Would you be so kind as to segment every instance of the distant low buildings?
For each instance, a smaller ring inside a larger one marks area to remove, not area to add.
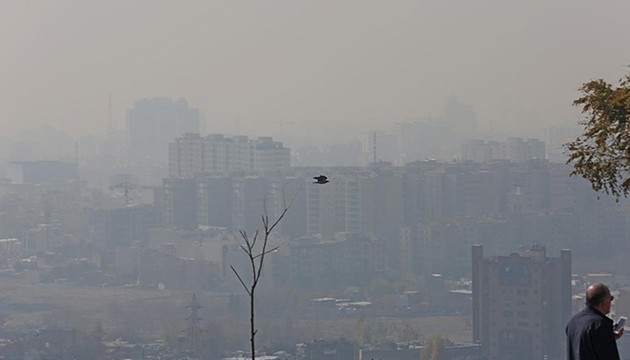
[[[130,246],[136,242],[142,243],[148,241],[149,229],[160,226],[160,214],[156,206],[150,205],[131,204],[122,208],[107,210],[98,210],[92,213],[91,223],[94,229],[94,241],[97,248],[112,252],[116,246]]]
[[[60,183],[78,180],[78,167],[77,163],[64,162],[55,160],[51,161],[23,161],[8,163],[7,176],[11,182],[21,184],[35,184]]]
[[[295,287],[306,289],[331,289],[360,284],[367,284],[372,277],[383,272],[387,267],[384,243],[381,239],[373,235],[364,233],[349,233],[341,232],[329,237],[308,236],[297,239],[287,244],[283,254],[273,255],[273,274],[276,281]]]
[[[196,290],[203,289],[208,290],[215,286],[219,276],[219,271],[218,264],[206,261],[180,257],[160,251],[148,250],[140,254],[138,265],[138,284],[144,288],[149,288],[175,290]]]
[[[122,278],[131,279],[130,283],[136,283],[143,288],[154,288],[184,290],[209,289],[216,285],[225,275],[228,265],[226,259],[229,255],[226,250],[227,244],[233,244],[233,235],[226,229],[209,227],[196,230],[154,228],[149,231],[148,240],[141,246],[116,247],[116,261],[114,268],[117,275]]]
[[[422,353],[426,346],[411,345],[406,348],[400,347],[393,349],[382,349],[378,348],[374,349],[361,349],[359,355],[359,360],[385,359],[408,360],[415,360],[422,359]],[[445,357],[452,360],[487,359],[481,356],[480,346],[477,344],[455,344],[447,340],[443,350]]]

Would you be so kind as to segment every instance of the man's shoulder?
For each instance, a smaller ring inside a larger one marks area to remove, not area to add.
[[[587,307],[575,314],[569,322],[568,326],[575,325],[579,326],[590,323],[602,323],[613,322],[609,319],[606,316],[595,310]]]

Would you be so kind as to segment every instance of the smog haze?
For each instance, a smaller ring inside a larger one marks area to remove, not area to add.
[[[629,23],[630,3],[623,1],[508,2],[493,0],[466,2],[444,1],[186,1],[120,1],[94,2],[68,0],[3,2],[0,16],[1,69],[0,120],[4,135],[18,134],[46,125],[73,134],[104,134],[107,127],[107,98],[112,94],[114,127],[125,128],[125,112],[139,98],[158,96],[186,99],[205,114],[206,132],[254,133],[325,134],[317,124],[343,121],[337,131],[348,136],[362,128],[383,128],[400,119],[440,115],[445,99],[452,96],[474,106],[480,127],[494,126],[508,131],[578,121],[577,111],[570,106],[580,84],[595,77],[615,81],[623,75],[630,63]]]

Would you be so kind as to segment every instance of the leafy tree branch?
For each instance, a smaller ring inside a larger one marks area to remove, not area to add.
[[[630,192],[630,74],[619,80],[618,86],[614,86],[600,79],[587,82],[579,88],[582,96],[574,101],[573,105],[581,108],[587,119],[579,123],[584,127],[583,133],[574,140],[564,145],[569,155],[567,162],[573,165],[572,175],[581,176],[590,182],[594,190],[601,191],[616,197],[626,197]]]

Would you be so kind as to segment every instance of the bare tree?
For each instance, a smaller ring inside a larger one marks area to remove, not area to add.
[[[264,260],[266,255],[277,250],[279,246],[269,247],[270,235],[287,213],[296,196],[294,196],[289,205],[283,201],[284,207],[282,211],[275,221],[271,221],[265,206],[264,213],[261,217],[263,227],[263,231],[256,230],[251,238],[244,229],[239,231],[241,241],[237,238],[240,247],[247,256],[251,267],[251,283],[247,284],[245,282],[234,266],[230,266],[232,270],[246,291],[249,298],[250,322],[250,334],[251,356],[252,360],[255,360],[255,337],[257,333],[255,326],[255,292],[262,274]],[[262,239],[262,243],[259,250],[256,248],[257,242]]]

